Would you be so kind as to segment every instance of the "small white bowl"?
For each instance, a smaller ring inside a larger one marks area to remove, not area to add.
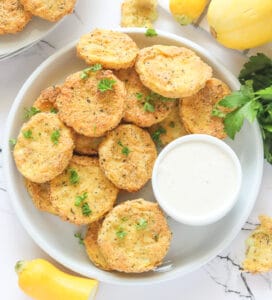
[[[152,185],[155,196],[160,205],[166,212],[170,216],[177,221],[187,225],[205,225],[213,223],[224,217],[229,212],[236,202],[241,188],[242,178],[242,171],[240,162],[234,151],[224,142],[217,138],[203,134],[191,134],[175,140],[165,147],[159,155],[154,166],[152,177]]]

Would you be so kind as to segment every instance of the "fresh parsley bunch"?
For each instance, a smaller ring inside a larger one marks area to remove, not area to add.
[[[272,60],[263,54],[259,53],[255,56],[252,56],[240,72],[239,79],[242,85],[239,91],[236,91],[225,97],[217,103],[213,110],[212,115],[224,118],[224,128],[227,134],[230,138],[234,139],[236,134],[241,129],[245,119],[252,123],[257,118],[261,130],[264,143],[264,156],[269,163],[272,163]],[[224,113],[225,108],[229,109],[230,113]]]

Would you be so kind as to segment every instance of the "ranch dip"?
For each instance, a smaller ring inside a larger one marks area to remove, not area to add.
[[[182,143],[178,143],[168,151],[164,153],[157,166],[156,175],[155,193],[158,201],[162,199],[162,208],[167,207],[178,216],[185,216],[188,220],[191,218],[195,219],[200,218],[200,220],[214,214],[222,214],[227,208],[231,208],[238,193],[240,187],[241,177],[241,169],[237,168],[237,157],[235,156],[236,160],[226,149],[213,142],[202,140],[189,140]],[[225,146],[232,150],[225,144]]]

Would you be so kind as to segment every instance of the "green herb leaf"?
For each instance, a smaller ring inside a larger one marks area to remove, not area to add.
[[[151,28],[148,28],[145,33],[145,34],[147,37],[151,37],[158,36],[158,35],[155,29]]]
[[[75,232],[74,237],[78,239],[78,243],[81,245],[84,245],[84,238],[83,238],[81,233],[76,233]]]
[[[56,145],[57,145],[59,141],[60,135],[60,130],[55,130],[51,135],[51,140],[55,146]]]
[[[141,230],[146,229],[146,228],[148,224],[147,220],[146,220],[142,218],[140,218],[137,223],[136,225],[136,229],[139,230]]]
[[[70,182],[72,184],[77,184],[79,181],[79,176],[77,172],[73,169],[69,169],[70,178],[69,176]]]
[[[138,93],[137,91],[136,96],[137,100],[142,100],[143,96],[143,94],[142,93]]]
[[[127,232],[125,232],[123,228],[120,227],[116,232],[116,236],[120,239],[124,239],[127,234]]]
[[[78,207],[82,205],[80,204],[84,203],[82,202],[87,199],[88,195],[88,194],[89,193],[85,192],[81,195],[76,196],[76,199],[74,205]]]
[[[98,84],[98,90],[103,93],[110,90],[113,90],[113,86],[116,82],[116,81],[112,79],[104,78],[105,79],[101,79]]]
[[[89,72],[97,72],[97,71],[102,69],[102,65],[100,64],[95,64],[90,67],[86,68],[81,72],[80,77],[80,78],[84,80],[88,78],[89,76]]]
[[[13,147],[16,145],[17,141],[17,139],[9,139],[9,144]]]
[[[33,137],[32,134],[32,130],[29,130],[21,132],[23,133],[24,138],[29,139]]]
[[[155,109],[154,105],[148,102],[145,102],[144,105],[144,111],[150,112],[154,112],[155,110]]]
[[[55,108],[51,108],[50,112],[56,114],[58,113],[58,110]]]
[[[131,151],[128,147],[123,145],[121,141],[118,141],[118,145],[123,148],[122,149],[122,151],[121,149],[122,154],[126,155],[127,157]]]
[[[90,208],[88,203],[86,202],[84,203],[83,204],[81,208],[82,210],[82,214],[85,216],[89,216],[92,212],[92,210]]]
[[[36,115],[36,114],[41,112],[41,110],[37,109],[38,108],[31,106],[33,107],[27,108],[25,108],[24,111],[24,118],[25,120],[29,120],[32,116]]]
[[[160,126],[157,130],[153,132],[151,136],[153,140],[157,145],[159,147],[163,146],[162,145],[162,142],[160,138],[160,137],[162,134],[166,134],[166,132],[165,128],[164,128]]]

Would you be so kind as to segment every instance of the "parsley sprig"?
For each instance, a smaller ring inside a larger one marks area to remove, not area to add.
[[[153,140],[159,148],[160,147],[162,146],[161,136],[162,134],[166,134],[166,129],[161,126],[157,129],[157,130],[152,133],[151,136]]]
[[[25,108],[24,111],[24,119],[25,121],[30,119],[33,116],[41,112],[41,110],[37,109],[38,108],[31,106],[33,107],[27,108]]]
[[[151,28],[148,28],[145,33],[145,36],[150,37],[158,36],[158,34],[155,29]]]
[[[84,245],[84,238],[83,238],[81,233],[77,232],[79,233],[75,233],[74,236],[74,237],[78,239],[78,243],[81,245]]]
[[[224,126],[225,131],[230,138],[234,139],[236,134],[241,130],[245,119],[252,123],[257,118],[261,130],[264,143],[264,155],[267,161],[272,164],[272,60],[263,54],[258,53],[256,56],[252,56],[240,72],[239,79],[242,85],[239,91],[235,91],[231,94],[225,97],[217,103],[212,112],[212,116],[217,116],[223,118]],[[229,113],[223,112],[224,108],[230,109]]]
[[[143,219],[145,218],[140,218],[137,223],[136,225],[136,229],[139,230],[141,230],[146,229],[148,224],[147,220]]]
[[[68,171],[70,176],[69,177],[70,183],[74,185],[78,183],[79,181],[79,176],[77,172],[73,169],[69,169]]]
[[[128,147],[123,145],[121,141],[118,141],[118,145],[123,148],[122,149],[122,151],[121,149],[122,154],[126,155],[127,157],[131,151]]]
[[[88,194],[89,193],[85,192],[81,195],[76,196],[75,200],[74,205],[78,207],[81,207],[82,214],[85,216],[88,216],[92,214],[92,210],[90,209],[89,205],[85,200],[87,199],[88,195]]]
[[[98,90],[103,93],[110,90],[113,90],[113,86],[116,82],[115,80],[107,78],[104,78],[100,80],[98,84]]]
[[[120,239],[124,239],[126,237],[127,233],[122,227],[121,228],[120,226],[116,232],[116,236]]]
[[[56,145],[59,143],[60,134],[60,130],[54,130],[51,135],[51,140],[55,146]]]
[[[81,79],[85,80],[89,77],[89,73],[92,72],[96,72],[102,69],[102,65],[100,64],[95,64],[90,67],[86,68],[81,72],[80,77]]]

